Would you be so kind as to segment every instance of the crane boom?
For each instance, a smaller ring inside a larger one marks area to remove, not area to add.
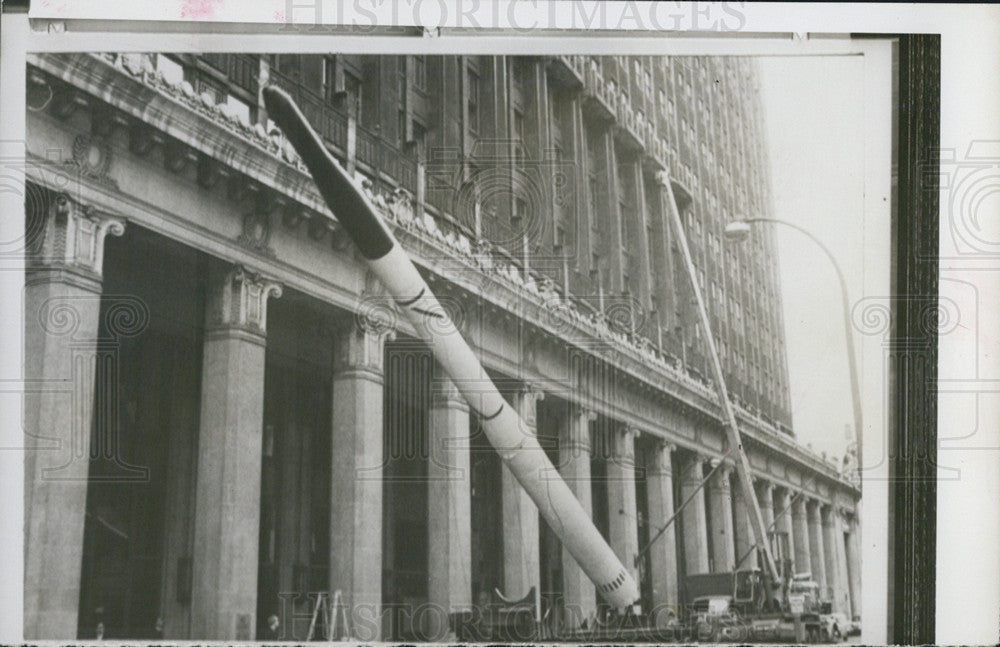
[[[753,487],[748,460],[742,446],[741,436],[733,407],[729,396],[704,300],[691,255],[679,210],[675,199],[668,172],[660,171],[657,177],[667,194],[670,218],[676,232],[686,269],[697,303],[699,317],[709,350],[712,372],[725,419],[728,442],[731,450],[736,449],[734,459],[736,470],[745,494],[745,499],[750,502],[751,522],[755,537],[755,543],[762,548],[767,573],[773,586],[778,586],[781,581],[777,565],[774,559],[760,507]]]

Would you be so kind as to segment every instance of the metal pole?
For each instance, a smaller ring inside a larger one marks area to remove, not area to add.
[[[748,459],[742,449],[741,436],[733,407],[730,400],[707,311],[675,198],[671,187],[669,175],[663,171],[656,175],[667,194],[670,217],[676,232],[688,276],[697,302],[699,315],[709,351],[713,375],[715,379],[720,403],[725,419],[728,439],[731,449],[737,449],[736,470],[751,505],[753,526],[757,542],[762,545],[770,581],[776,585],[781,581],[766,534],[763,518],[753,487]]]
[[[812,233],[795,223],[783,219],[758,217],[745,219],[742,222],[749,223],[764,222],[781,224],[792,228],[802,233],[815,242],[829,259],[835,270],[840,286],[850,378],[855,434],[857,468],[859,479],[862,466],[862,446],[863,424],[860,400],[860,389],[856,359],[848,295],[845,278],[838,262],[828,247]]]
[[[768,533],[775,527],[778,521],[784,514],[790,510],[794,502],[799,498],[804,495],[802,491],[798,491],[789,500],[788,505],[783,508],[766,529]],[[755,543],[752,547],[739,558],[736,563],[737,567],[745,561],[759,546]]]
[[[686,507],[701,491],[718,470],[722,467],[726,458],[727,458],[736,450],[732,450],[725,454],[703,479],[674,512],[671,516],[659,530],[655,536],[649,540],[643,548],[639,551],[634,560],[634,564],[637,568],[643,556],[651,547],[665,532]]]

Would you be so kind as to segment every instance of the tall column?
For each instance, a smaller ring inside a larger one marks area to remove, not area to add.
[[[794,530],[794,546],[795,560],[797,572],[810,572],[812,568],[810,557],[809,542],[809,533],[807,523],[806,503],[804,496],[800,495],[794,501],[792,508],[792,515]]]
[[[834,521],[835,548],[837,552],[838,570],[838,585],[842,612],[850,616],[852,612],[850,593],[848,568],[845,539],[844,509],[839,506],[835,506],[833,515]]]
[[[823,527],[826,580],[834,612],[850,613],[847,604],[847,593],[843,575],[843,562],[841,558],[841,551],[838,546],[843,544],[842,537],[839,530],[838,515],[833,506],[822,506],[821,517]]]
[[[861,592],[861,581],[860,530],[853,513],[846,522],[847,530],[846,545],[845,550],[849,593],[850,597],[852,617],[860,616],[862,607]]]
[[[758,501],[760,506],[765,527],[767,533],[772,533],[775,529],[774,505],[773,494],[773,484],[763,479],[756,479],[754,484],[758,495]]]
[[[820,505],[818,501],[812,500],[807,505],[807,513],[809,544],[813,580],[820,586],[821,598],[827,599],[826,564],[823,543],[823,532],[820,511]]]
[[[635,563],[638,552],[638,534],[634,455],[634,442],[638,432],[633,428],[621,425],[613,429],[613,457],[607,464],[609,542],[615,553],[635,580],[639,581],[638,573]]]
[[[775,532],[779,533],[784,533],[787,538],[787,543],[785,547],[787,551],[784,556],[786,562],[790,564],[792,573],[796,573],[796,568],[794,544],[794,533],[791,512],[791,494],[789,490],[785,489],[781,489],[775,494],[774,499]]]
[[[331,447],[330,591],[342,590],[346,608],[361,617],[379,618],[382,596],[383,434],[384,367],[384,342],[390,333],[375,326],[364,326],[352,321],[340,332],[334,344],[334,370],[332,384]],[[354,639],[379,641],[380,623],[356,623],[352,624]],[[359,635],[359,629],[368,633]]]
[[[751,507],[743,488],[742,483],[737,480],[732,491],[734,514],[735,556],[737,569],[749,569],[756,568],[758,564],[754,541],[753,529],[751,525]]]
[[[656,626],[665,626],[672,617],[679,618],[678,597],[678,576],[676,554],[676,524],[672,524],[650,547],[650,577],[652,585],[651,613]],[[650,533],[656,534],[674,514],[672,465],[671,460],[674,445],[662,441],[656,443],[646,457],[646,483]]]
[[[590,455],[590,423],[597,417],[593,412],[574,406],[564,420],[560,429],[559,448],[559,472],[590,517],[592,513]],[[596,614],[596,592],[593,584],[567,550],[562,550],[562,563],[565,624],[570,627],[578,627]]]
[[[253,640],[256,623],[258,554],[267,299],[281,295],[281,287],[238,267],[217,272],[210,279],[204,342],[193,561],[192,608],[192,639]]]
[[[504,566],[504,593],[507,597],[518,598],[525,596],[532,587],[540,587],[539,534],[539,518],[537,508],[526,492],[514,477],[507,466],[502,465],[502,510]],[[526,384],[520,391],[514,394],[512,404],[525,424],[524,433],[536,436],[537,402],[543,395]]]
[[[24,638],[73,640],[77,633],[86,503],[97,356],[104,241],[108,234],[118,236],[125,232],[123,221],[94,212],[64,196],[57,196],[46,213],[37,214],[44,224],[37,245],[30,250],[26,265],[25,295],[25,353],[24,376],[27,384],[37,385],[24,393],[25,471]]]
[[[681,501],[687,501],[693,494],[693,498],[682,511],[683,529],[683,540],[685,559],[686,574],[697,574],[709,572],[708,541],[704,489],[694,493],[703,480],[702,457],[696,454],[691,454],[684,460],[681,476]]]
[[[450,379],[441,378],[434,381],[430,419],[428,475],[428,525],[429,547],[428,566],[429,582],[428,589],[431,608],[438,612],[433,619],[428,638],[439,642],[448,637],[447,614],[472,609],[471,558],[471,493],[469,439],[469,406]]]
[[[732,469],[729,465],[722,465],[707,484],[708,505],[712,520],[712,572],[726,572],[732,570],[735,562],[735,554],[733,532],[733,515],[730,482],[730,476]]]

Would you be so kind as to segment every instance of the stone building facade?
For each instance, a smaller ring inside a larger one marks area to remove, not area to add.
[[[98,621],[110,637],[149,638],[159,617],[167,639],[248,639],[264,636],[266,617],[278,615],[284,639],[304,640],[316,590],[341,591],[359,639],[442,638],[447,615],[495,594],[520,598],[535,586],[547,611],[588,616],[599,608],[595,589],[561,547],[485,439],[468,407],[354,252],[292,150],[271,127],[256,93],[261,80],[288,88],[335,155],[368,192],[498,386],[527,423],[615,551],[641,582],[643,607],[666,619],[687,601],[684,575],[754,565],[746,497],[727,464],[697,493],[699,482],[729,451],[686,281],[654,173],[667,170],[690,238],[766,521],[787,535],[796,572],[810,572],[837,610],[860,614],[858,491],[829,460],[798,445],[792,430],[773,239],[763,236],[744,246],[723,246],[721,228],[733,218],[766,214],[768,184],[753,63],[739,58],[48,54],[29,56],[26,221],[25,378],[38,387],[25,395],[26,463],[25,631],[27,639],[91,637]],[[662,537],[644,549],[677,507],[694,496]]]

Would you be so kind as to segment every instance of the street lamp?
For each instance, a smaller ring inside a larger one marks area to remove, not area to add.
[[[727,240],[734,242],[745,242],[751,234],[751,223],[775,223],[790,227],[802,233],[815,242],[826,255],[835,269],[840,285],[850,378],[855,432],[856,458],[859,479],[862,462],[862,417],[860,399],[860,391],[854,346],[853,332],[846,283],[841,267],[828,247],[812,233],[795,223],[783,219],[758,217],[738,220],[729,223],[724,230],[724,235]]]

